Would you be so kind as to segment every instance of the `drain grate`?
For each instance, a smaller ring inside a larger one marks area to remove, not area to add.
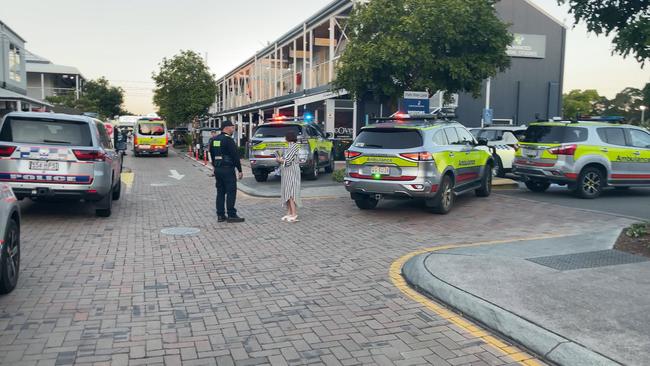
[[[650,259],[616,250],[605,250],[601,251],[597,251],[545,257],[531,258],[526,260],[543,266],[562,271],[592,268],[637,263],[649,261]]]
[[[198,234],[201,230],[197,228],[181,227],[172,227],[170,228],[166,228],[161,230],[161,233],[166,235],[181,236],[189,236]]]

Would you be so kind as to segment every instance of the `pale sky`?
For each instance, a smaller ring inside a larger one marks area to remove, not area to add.
[[[208,65],[218,78],[240,64],[269,42],[278,38],[328,4],[331,0],[142,0],[0,0],[0,19],[25,39],[29,50],[56,63],[77,67],[87,79],[103,76],[126,90],[126,108],[135,113],[145,114],[156,110],[151,101],[153,84],[150,76],[162,58],[172,56],[182,49],[190,49],[208,56]],[[627,86],[641,87],[650,81],[650,64],[644,70],[633,60],[611,55],[612,46],[608,39],[587,34],[585,27],[572,28],[572,19],[565,8],[559,7],[555,0],[533,0],[541,7],[569,26],[565,78],[565,92],[574,89],[595,89],[610,98]]]

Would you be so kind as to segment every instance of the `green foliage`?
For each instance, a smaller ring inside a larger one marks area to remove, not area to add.
[[[570,11],[574,16],[576,23],[585,22],[589,31],[593,32],[598,35],[607,35],[614,34],[613,42],[615,46],[613,52],[618,53],[626,57],[631,55],[643,65],[650,59],[650,0],[628,0],[624,1],[618,0],[558,0],[559,4],[569,3]]]
[[[172,126],[190,122],[195,118],[207,112],[208,108],[214,103],[217,92],[217,86],[215,77],[209,70],[202,57],[193,51],[183,51],[170,59],[164,58],[161,63],[159,71],[151,76],[156,84],[154,95],[154,102],[159,108],[159,114]]]
[[[620,92],[612,99],[600,96],[596,90],[573,90],[564,96],[564,118],[575,118],[578,114],[583,115],[597,115],[620,116],[625,117],[628,122],[637,125],[641,123],[641,106],[650,107],[650,83],[647,83],[643,89],[627,87]],[[650,110],[645,110],[646,126],[650,118]]]
[[[578,115],[585,115],[600,114],[597,107],[599,102],[603,100],[596,90],[591,89],[587,90],[573,90],[564,95],[564,101],[563,99],[564,108],[563,113],[566,118],[574,118]]]
[[[404,90],[426,90],[432,93],[442,89],[451,92],[470,92],[476,96],[480,95],[482,84],[484,80],[509,67],[510,59],[506,54],[506,47],[512,43],[512,36],[508,31],[508,26],[500,21],[493,6],[495,0],[373,0],[366,4],[358,6],[353,12],[348,23],[350,41],[340,59],[335,83],[337,87],[347,89],[357,98],[372,97],[379,101],[394,101],[402,96]]]
[[[343,183],[346,173],[346,169],[338,169],[340,170],[335,170],[332,174],[332,180],[339,183]]]
[[[636,223],[638,224],[634,224],[628,228],[627,228],[625,233],[627,237],[634,238],[640,238],[645,236],[648,235],[650,223]]]
[[[84,112],[95,112],[99,114],[100,118],[112,118],[115,116],[129,113],[122,109],[122,105],[124,101],[124,92],[123,88],[111,86],[109,82],[104,76],[96,80],[91,80],[85,83],[78,99],[76,97],[74,93],[58,96],[47,97],[46,100],[53,105],[62,106],[75,109]]]

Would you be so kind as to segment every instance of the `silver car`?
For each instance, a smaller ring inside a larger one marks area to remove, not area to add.
[[[6,294],[14,290],[18,281],[20,262],[20,224],[21,218],[17,200],[10,187],[6,184],[0,184],[0,294]]]
[[[64,199],[81,200],[94,203],[97,215],[101,217],[111,216],[113,200],[119,200],[121,192],[121,176],[122,154],[115,149],[103,123],[99,120],[84,116],[23,112],[15,112],[5,116],[0,127],[0,182],[6,182],[12,189],[18,199],[28,198],[35,199]]]

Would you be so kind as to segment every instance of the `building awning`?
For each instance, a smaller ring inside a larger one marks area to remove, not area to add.
[[[19,100],[25,102],[42,106],[52,107],[52,105],[46,102],[41,101],[9,90],[0,88],[0,101],[15,101]]]

